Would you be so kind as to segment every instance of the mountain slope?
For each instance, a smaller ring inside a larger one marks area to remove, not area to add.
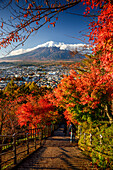
[[[23,54],[11,56],[3,58],[1,59],[6,60],[25,60],[23,61],[28,60],[33,60],[31,61],[36,60],[44,61],[51,60],[80,60],[78,59],[83,58],[85,57],[79,54],[74,57],[72,57],[70,51],[68,50],[60,50],[60,48],[54,47],[41,47],[39,48],[38,48],[34,50]]]

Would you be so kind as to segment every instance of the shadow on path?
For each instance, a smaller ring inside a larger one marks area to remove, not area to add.
[[[24,161],[17,167],[16,166],[16,170],[36,170],[34,169],[43,170],[81,170],[92,170],[96,169],[92,167],[91,164],[90,160],[89,160],[83,155],[81,150],[76,146],[73,146],[69,141],[69,136],[64,136],[63,129],[64,131],[63,125],[56,131],[55,131],[53,136],[48,138],[44,143],[43,147],[38,150],[34,153],[28,158]]]

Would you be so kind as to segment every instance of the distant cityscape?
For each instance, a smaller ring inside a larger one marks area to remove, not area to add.
[[[69,67],[64,66],[60,65],[47,65],[41,64],[43,65],[35,66],[17,66],[13,65],[9,66],[3,65],[5,66],[0,66],[0,89],[4,89],[11,80],[12,79],[15,81],[13,82],[19,86],[23,85],[23,84],[31,82],[35,82],[39,87],[44,86],[50,87],[51,86],[53,88],[57,86],[63,77],[63,75],[69,75],[69,71],[70,71]]]

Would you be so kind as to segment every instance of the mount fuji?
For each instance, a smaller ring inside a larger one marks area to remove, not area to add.
[[[88,46],[85,44],[65,44],[62,42],[57,43],[53,41],[48,41],[48,42],[41,44],[33,48],[23,49],[16,50],[11,52],[9,57],[0,58],[3,60],[19,60],[24,61],[31,60],[33,61],[38,60],[42,61],[55,60],[73,60],[77,59],[84,58],[84,53],[87,53],[89,50],[89,46]],[[71,51],[72,51],[76,51],[78,53],[73,57],[72,58]]]

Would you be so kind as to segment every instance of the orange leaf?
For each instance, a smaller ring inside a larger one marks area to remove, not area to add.
[[[3,28],[3,21],[2,24],[1,28]]]
[[[31,32],[33,32],[33,29],[31,29]]]
[[[24,17],[27,17],[28,15],[29,14],[24,14]]]
[[[45,20],[47,23],[47,16],[45,16]]]

